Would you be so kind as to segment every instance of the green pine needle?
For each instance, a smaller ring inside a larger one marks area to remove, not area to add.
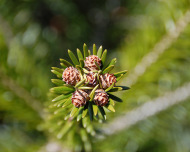
[[[98,106],[100,112],[104,120],[106,120],[106,114],[103,108],[103,107]]]
[[[93,44],[93,55],[97,55],[97,49],[95,44]]]
[[[60,59],[60,62],[66,66],[66,67],[73,66],[72,64],[64,59]]]
[[[50,89],[50,93],[51,92],[59,94],[66,94],[74,92],[74,88],[72,88],[65,86],[58,86],[60,87],[55,87]]]
[[[80,64],[79,63],[79,62],[76,57],[73,53],[72,51],[68,50],[69,57],[70,57],[72,61],[75,66]]]
[[[101,57],[101,59],[103,66],[104,66],[106,59],[107,53],[107,49],[105,49]]]
[[[88,48],[86,44],[84,43],[83,47],[84,59],[88,56]]]
[[[114,65],[112,65],[108,67],[103,71],[103,74],[108,73],[114,68]]]
[[[101,58],[103,49],[101,45],[98,50],[97,56],[100,58]]]
[[[80,50],[77,48],[77,53],[79,61],[84,59],[82,54]]]
[[[123,75],[127,73],[129,71],[125,70],[125,71],[121,71],[121,72],[114,73],[114,76],[117,78],[121,76],[122,73]]]
[[[51,101],[54,102],[65,99],[71,97],[72,94],[68,94],[66,95],[62,95],[58,96]]]

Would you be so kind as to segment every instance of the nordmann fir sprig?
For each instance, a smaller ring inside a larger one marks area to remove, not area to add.
[[[65,134],[72,125],[73,121],[80,121],[85,129],[93,135],[94,131],[91,122],[93,119],[97,120],[101,119],[98,115],[102,115],[102,119],[104,120],[106,119],[106,108],[110,111],[115,112],[114,106],[116,102],[121,102],[122,100],[110,93],[113,92],[130,89],[128,87],[120,86],[116,86],[117,82],[127,73],[127,70],[116,73],[110,74],[111,70],[113,69],[116,62],[116,58],[112,59],[110,62],[106,63],[107,50],[103,50],[102,45],[97,51],[95,43],[93,46],[93,53],[88,49],[86,43],[83,46],[83,54],[78,48],[77,50],[78,59],[71,50],[67,50],[72,63],[69,62],[64,59],[60,59],[60,63],[62,68],[52,67],[52,72],[56,75],[58,79],[52,79],[52,82],[57,86],[50,89],[50,90],[55,96],[50,107],[52,108],[52,112],[54,112],[54,116],[55,117],[51,118],[60,124],[64,124],[63,120],[71,120],[63,130],[58,136],[60,138]],[[59,128],[57,127],[55,130]]]

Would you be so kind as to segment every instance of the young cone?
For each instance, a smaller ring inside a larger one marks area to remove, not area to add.
[[[86,77],[86,84],[88,81],[88,86],[94,87],[98,84],[97,77],[95,73],[91,73],[91,72],[87,74]]]
[[[77,84],[76,83],[80,81],[80,73],[76,68],[72,67],[67,67],[64,71],[62,76],[63,80],[64,81],[68,84],[73,85],[73,86]]]
[[[94,102],[95,104],[99,106],[106,106],[104,105],[108,104],[109,100],[108,94],[102,89],[98,89],[95,91]]]
[[[83,62],[85,62],[85,69],[86,67],[89,71],[98,70],[99,70],[98,65],[100,68],[101,64],[101,60],[98,56],[94,55],[91,55],[85,58],[87,59]],[[96,64],[97,62],[97,66]]]
[[[116,81],[117,81],[115,76],[113,75],[115,74],[111,74],[105,73],[107,74],[100,75],[100,79],[103,89],[107,89],[109,87],[114,83],[116,83]]]
[[[89,100],[89,96],[88,93],[84,92],[86,91],[80,90],[75,91],[72,95],[72,99],[71,97],[72,103],[73,105],[78,108],[84,106],[87,102]]]

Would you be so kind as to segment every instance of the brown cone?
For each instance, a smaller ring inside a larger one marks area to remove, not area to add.
[[[72,99],[71,97],[72,103],[73,105],[78,108],[84,106],[87,102],[89,100],[89,96],[88,93],[84,92],[86,91],[80,90],[75,91],[72,95]]]
[[[69,67],[65,69],[62,76],[63,80],[64,81],[68,84],[73,85],[73,86],[77,84],[76,83],[80,81],[80,73],[76,68],[72,67]]]
[[[96,64],[95,65],[95,61],[100,67],[101,65],[101,60],[98,56],[94,55],[91,55],[85,58],[87,59],[83,62],[85,62],[85,68],[86,68],[91,71],[96,70],[98,70],[98,68]]]
[[[108,95],[103,89],[97,89],[95,92],[94,103],[99,106],[106,106],[104,105],[108,104],[109,100]]]
[[[102,85],[103,88],[106,89],[112,85],[113,83],[117,83],[115,82],[117,81],[115,76],[113,75],[115,74],[111,74],[105,73],[107,74],[100,75],[100,81]]]
[[[88,86],[94,87],[95,86],[98,84],[97,78],[95,74],[96,73],[88,73],[86,76],[86,84],[88,81]]]

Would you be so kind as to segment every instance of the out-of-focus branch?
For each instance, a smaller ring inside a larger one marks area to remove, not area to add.
[[[163,96],[157,98],[153,100],[147,102],[141,106],[132,111],[125,114],[117,118],[103,128],[102,131],[107,135],[111,135],[116,133],[124,129],[126,129],[139,122],[139,121],[147,119],[147,118],[156,114],[160,112],[161,111],[165,110],[170,107],[181,102],[182,102],[190,97],[190,82],[186,84],[172,92],[167,93]]]
[[[12,92],[20,98],[24,100],[27,104],[27,105],[33,109],[38,113],[41,118],[44,118],[45,114],[43,110],[43,106],[40,101],[39,101],[31,96],[31,94],[25,89],[18,84],[11,78],[4,74],[3,71],[2,72],[0,68],[0,83],[5,87],[12,91]],[[1,32],[2,32],[4,37],[5,37],[5,41],[8,47],[10,46],[10,42],[11,42],[13,38],[13,34],[11,29],[8,23],[0,16],[0,28],[2,29]]]
[[[38,152],[71,152],[71,150],[66,148],[67,147],[63,147],[63,144],[59,143],[55,141],[50,141],[41,148],[40,149]]]
[[[9,46],[10,41],[11,42],[13,35],[12,31],[9,29],[11,29],[8,23],[4,21],[3,17],[0,15],[0,28],[2,29],[1,32],[2,32],[4,37],[5,37],[5,40],[8,46]]]
[[[40,101],[39,101],[32,97],[30,93],[22,87],[15,82],[14,80],[7,76],[3,74],[3,73],[0,69],[0,82],[2,85],[10,90],[16,95],[20,98],[24,100],[28,106],[35,110],[39,115],[43,120],[45,116],[45,114],[43,110],[43,106]]]
[[[178,20],[175,26],[175,29],[174,29],[166,34],[154,47],[150,53],[149,53],[143,57],[141,61],[136,65],[133,71],[131,71],[127,77],[128,78],[123,79],[122,84],[124,84],[128,86],[131,86],[137,82],[138,78],[144,74],[148,68],[149,66],[150,68],[151,64],[155,63],[161,54],[168,49],[173,42],[178,38],[181,32],[183,32],[186,27],[190,22],[190,10],[188,10],[183,17]]]
[[[46,119],[47,115],[44,110],[44,108],[40,101],[32,97],[30,93],[24,88],[18,84],[17,85],[16,81],[4,74],[4,73],[0,68],[0,84],[2,85],[11,91],[17,96],[21,99],[30,107],[38,113],[40,117],[44,120]],[[40,152],[61,152],[69,152],[72,151],[62,144],[59,143],[55,141],[54,142],[50,141],[42,147],[39,151]],[[0,29],[2,29],[1,32],[2,32],[4,37],[5,37],[5,41],[8,47],[10,46],[10,42],[12,41],[14,37],[11,29],[9,25],[0,15]]]
[[[42,119],[45,120],[47,116],[47,114],[44,110],[44,108],[40,101],[31,96],[30,92],[29,92],[24,88],[21,86],[14,80],[10,77],[4,74],[4,73],[0,68],[0,84],[11,91],[17,96],[21,99],[30,107],[37,112]],[[39,151],[40,152],[53,152],[69,152],[72,151],[62,144],[59,143],[55,141],[54,142],[50,141],[42,147]],[[12,31],[8,23],[4,20],[2,16],[0,14],[0,29],[2,29],[1,31],[5,39],[6,45],[7,43],[8,49],[10,46],[10,42],[13,40],[14,36]]]

